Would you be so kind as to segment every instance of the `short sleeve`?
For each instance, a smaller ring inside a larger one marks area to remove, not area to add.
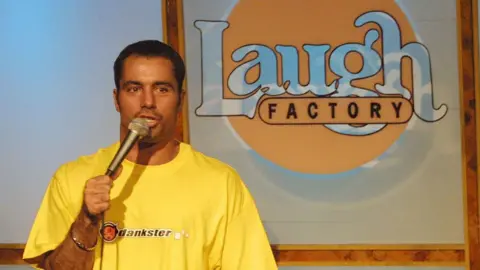
[[[66,165],[62,165],[56,172],[52,178],[48,186],[36,216],[29,235],[24,252],[23,259],[28,259],[37,257],[48,251],[53,250],[64,240],[74,220],[71,212],[69,196],[65,186],[66,180]]]
[[[232,195],[236,197],[230,199],[231,205],[231,216],[226,226],[223,242],[223,248],[220,265],[220,270],[277,270],[278,268],[276,264],[270,244],[266,233],[253,198],[248,190],[238,175],[234,173],[233,180],[236,191]]]

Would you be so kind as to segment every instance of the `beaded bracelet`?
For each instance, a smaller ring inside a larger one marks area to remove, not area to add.
[[[70,233],[72,239],[77,246],[81,249],[85,251],[91,251],[95,250],[96,244],[96,242],[94,246],[90,247],[86,247],[85,245],[78,241],[78,240],[75,236],[73,232],[73,230],[71,230]]]

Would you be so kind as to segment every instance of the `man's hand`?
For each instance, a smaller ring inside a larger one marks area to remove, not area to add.
[[[113,185],[113,179],[108,176],[97,176],[87,181],[84,193],[84,198],[85,210],[87,210],[89,215],[94,216],[98,216],[102,213],[109,209],[110,205],[110,191]]]
[[[62,269],[83,270],[93,269],[95,258],[95,252],[92,252],[91,248],[96,246],[100,226],[99,222],[102,214],[110,207],[110,191],[113,185],[113,181],[120,175],[122,168],[121,165],[113,177],[103,176],[99,176],[89,179],[86,183],[84,191],[84,199],[83,208],[71,226],[69,235],[64,240],[56,249],[42,257],[41,267],[48,270]]]
[[[110,192],[113,185],[113,181],[121,174],[122,167],[120,167],[115,174],[111,177],[103,175],[92,178],[87,181],[84,192],[84,209],[89,217],[98,217],[110,208]]]

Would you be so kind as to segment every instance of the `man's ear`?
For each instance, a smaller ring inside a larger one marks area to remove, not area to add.
[[[183,108],[185,99],[185,95],[186,91],[182,89],[179,95],[178,107],[178,111],[181,112],[182,108]]]
[[[120,108],[118,102],[118,93],[117,89],[114,89],[113,92],[113,98],[115,107],[117,112],[120,112]]]

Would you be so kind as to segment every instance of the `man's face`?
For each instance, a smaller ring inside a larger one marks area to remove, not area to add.
[[[159,57],[148,57],[131,55],[124,61],[122,78],[120,79],[119,86],[121,88],[114,91],[114,97],[116,109],[120,114],[121,118],[121,129],[124,135],[128,132],[128,125],[134,118],[141,117],[146,118],[151,131],[149,136],[145,137],[142,141],[150,143],[155,143],[172,139],[174,135],[175,131],[178,114],[180,112],[183,95],[179,95],[178,85],[174,75],[174,67],[170,60]]]

